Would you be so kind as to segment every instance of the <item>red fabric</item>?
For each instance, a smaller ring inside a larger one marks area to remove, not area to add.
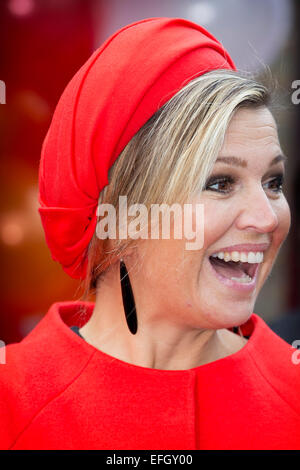
[[[133,136],[163,104],[192,79],[213,69],[236,69],[232,60],[222,45],[208,32],[197,24],[181,18],[148,18],[123,27],[104,42],[74,76],[64,91],[55,110],[51,124],[43,144],[39,172],[39,209],[46,238],[53,259],[59,261],[66,272],[74,278],[84,278],[86,274],[86,250],[95,230],[97,204],[100,192],[108,183],[108,170]]]
[[[6,352],[6,364],[0,364],[0,449],[156,449],[161,450],[188,449],[300,449],[300,365],[292,364],[292,353],[297,351],[276,335],[259,316],[254,313],[241,330],[252,334],[247,344],[238,352],[220,360],[188,370],[158,370],[132,365],[103,353],[89,344],[68,328],[72,325],[82,326],[85,321],[79,319],[79,308],[86,304],[90,316],[94,307],[91,303],[68,302],[53,304],[48,313],[29,335],[20,343],[9,345]]]

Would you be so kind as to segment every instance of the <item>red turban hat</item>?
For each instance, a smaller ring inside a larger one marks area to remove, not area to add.
[[[116,32],[101,45],[78,71],[67,85],[56,107],[50,126],[43,143],[39,171],[39,210],[47,242],[54,260],[58,261],[70,276],[83,279],[86,275],[87,263],[87,249],[96,228],[96,216],[99,194],[108,183],[108,171],[130,140],[155,112],[193,78],[215,69],[236,69],[232,60],[220,42],[201,26],[183,18],[146,18],[126,26]]]

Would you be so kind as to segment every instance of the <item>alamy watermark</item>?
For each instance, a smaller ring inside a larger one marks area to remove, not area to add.
[[[4,81],[0,80],[0,104],[6,104],[6,86]]]
[[[300,80],[294,80],[291,85],[294,90],[295,88],[295,91],[293,92],[291,97],[292,103],[298,105],[300,102]]]
[[[300,364],[300,340],[294,340],[292,344],[292,347],[297,349],[292,353],[292,357],[291,359],[293,364],[297,365]]]
[[[0,365],[2,364],[6,364],[6,345],[4,341],[2,340],[0,340]]]
[[[137,203],[127,206],[127,196],[119,196],[118,221],[115,206],[107,203],[98,205],[97,211],[97,215],[100,219],[97,223],[96,230],[96,234],[99,239],[125,239],[129,238],[134,239],[159,239],[161,230],[161,239],[187,239],[185,246],[187,250],[198,250],[203,248],[204,240],[204,204],[197,203],[193,204],[187,203],[182,205],[177,203],[171,205],[165,204],[151,204],[150,211],[150,215],[146,205]],[[129,222],[127,218],[132,218]]]

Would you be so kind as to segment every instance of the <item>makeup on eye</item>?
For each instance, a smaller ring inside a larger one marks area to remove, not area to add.
[[[232,185],[236,184],[239,179],[230,174],[223,174],[219,174],[211,175],[206,182],[204,190],[212,191],[223,194],[228,194],[232,188]],[[270,179],[262,185],[264,186],[267,184],[275,183],[276,187],[270,191],[278,194],[282,192],[282,188],[284,181],[285,176],[283,171],[280,171],[273,174],[268,175]],[[214,189],[211,187],[216,185],[223,185],[223,189]],[[230,188],[224,189],[224,185],[229,184]]]
[[[209,190],[217,192],[226,193],[229,191],[225,191],[214,189],[212,189],[212,186],[219,184],[224,184],[228,183],[232,186],[236,181],[236,180],[232,175],[226,174],[219,174],[210,176],[205,185],[205,190]]]
[[[274,176],[271,180],[264,184],[272,183],[275,182],[277,186],[276,185],[276,189],[273,190],[274,192],[279,193],[283,191],[282,185],[283,187],[285,177],[284,173],[280,173],[276,175],[274,175]]]

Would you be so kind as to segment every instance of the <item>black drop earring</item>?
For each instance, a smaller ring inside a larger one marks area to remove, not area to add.
[[[123,260],[121,258],[120,263],[120,276],[122,295],[123,302],[126,320],[129,329],[132,334],[136,334],[137,330],[137,319],[136,308],[132,289],[127,269]]]

